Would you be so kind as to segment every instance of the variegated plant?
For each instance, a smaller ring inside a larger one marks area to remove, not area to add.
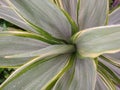
[[[7,80],[0,86],[0,90],[120,90],[119,86],[120,84],[120,58],[119,54],[120,48],[120,8],[118,8],[111,13],[109,13],[109,0],[0,0],[0,17],[22,28],[23,30],[18,29],[13,30],[3,31],[0,32],[0,68],[16,68],[15,72],[13,72]]]

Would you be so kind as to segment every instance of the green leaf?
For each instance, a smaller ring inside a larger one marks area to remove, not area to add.
[[[75,43],[79,54],[84,57],[96,57],[102,54],[107,53],[112,53],[119,52],[120,50],[120,25],[115,25],[113,26],[105,26],[93,28],[87,29],[83,31],[78,32],[74,37],[73,35],[73,42]]]
[[[108,12],[109,14],[108,10],[109,12],[109,7],[108,9],[109,5],[108,0],[80,0],[79,15],[78,19],[80,30],[82,30],[88,28],[100,26],[105,25],[107,17],[108,17]]]
[[[107,24],[111,25],[120,24],[120,17],[119,19],[120,15],[120,7],[118,8],[112,12],[109,16],[109,23]]]
[[[53,90],[93,90],[95,89],[96,77],[96,66],[93,60],[87,59],[82,59],[84,60],[80,59],[77,59],[76,62],[75,66],[71,69],[70,70],[70,71],[64,74],[62,78],[60,78],[56,84]]]
[[[26,31],[31,31],[37,33],[34,29],[30,26],[18,16],[10,6],[6,6],[2,4],[1,6],[0,4],[0,17],[5,20],[10,22],[18,26],[23,29],[28,30]]]
[[[5,58],[21,58],[28,57],[32,57],[36,56],[45,57],[53,55],[58,55],[67,53],[71,53],[74,52],[74,46],[70,45],[51,45],[47,47],[42,49],[35,50],[30,52],[31,51],[24,53],[15,54],[13,55],[5,56]]]
[[[18,14],[22,16],[27,22],[33,26],[39,27],[43,29],[43,30],[42,29],[42,33],[44,30],[53,36],[60,39],[68,40],[70,38],[71,34],[71,28],[69,23],[67,19],[64,15],[53,3],[48,0],[20,0],[22,1],[18,0],[13,0],[9,2],[12,8],[13,7],[18,13]],[[41,34],[41,29],[40,32]]]
[[[63,70],[63,69],[67,63],[69,58],[69,55],[60,55],[62,56],[58,56],[53,58],[48,58],[41,60],[38,58],[35,59],[30,62],[29,62],[15,71],[0,87],[1,90],[9,90],[7,89],[12,90],[39,90],[45,86],[43,85],[45,85],[49,82],[62,70]]]

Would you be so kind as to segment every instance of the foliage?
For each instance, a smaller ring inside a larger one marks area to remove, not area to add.
[[[11,73],[12,71],[13,73],[13,69],[6,69],[0,68],[0,84],[5,80],[6,80]]]
[[[120,8],[115,9],[109,13],[109,4],[108,0],[63,0],[18,0],[0,0],[1,7],[0,10],[0,16],[4,19],[20,27],[25,30],[17,29],[6,28],[9,31],[4,31],[3,32],[1,28],[0,37],[0,54],[0,68],[17,68],[7,79],[0,87],[0,90],[40,90],[86,90],[119,90],[120,78],[120,64],[119,60],[120,60],[119,56],[120,46],[120,31],[119,18]]]

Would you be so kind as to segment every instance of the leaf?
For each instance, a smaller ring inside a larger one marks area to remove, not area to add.
[[[95,90],[108,90],[108,88],[100,77],[101,76],[97,75],[97,78]]]
[[[115,84],[113,83],[110,77],[111,76],[108,76],[104,69],[104,68],[99,65],[98,66],[98,71],[101,78],[109,89],[110,90],[116,90]]]
[[[60,55],[62,56],[58,56],[53,58],[48,58],[41,60],[38,58],[35,59],[30,62],[29,62],[15,71],[0,87],[0,89],[5,90],[31,90],[35,89],[33,90],[39,90],[54,77],[55,77],[57,73],[59,73],[62,69],[63,71],[63,69],[68,61],[69,55]]]
[[[0,32],[0,52],[1,50],[0,55],[0,67],[3,68],[18,67],[18,66],[23,64],[27,62],[33,58],[20,58],[8,59],[4,58],[4,56],[13,54],[22,53],[28,52],[36,50],[47,47],[48,45],[49,47],[49,44],[42,42],[39,40],[38,42],[38,40],[34,38],[34,39],[29,36],[31,35],[29,35],[25,37],[25,35],[26,33],[28,34],[27,32],[25,33],[23,31],[4,31]],[[16,35],[17,36],[11,35],[13,34],[17,34],[19,35],[18,36]],[[23,37],[22,37],[22,34],[24,34]],[[21,35],[21,37],[18,37],[20,35]]]
[[[2,5],[0,1],[1,6],[0,4],[0,17],[6,20],[7,21],[8,21],[22,28],[23,29],[28,30],[26,31],[31,31],[37,33],[34,29],[30,26],[17,15],[10,6],[7,6],[3,5],[3,2]],[[7,1],[3,1],[5,2]],[[6,4],[7,4],[8,3],[6,3]]]
[[[0,32],[1,35],[8,36],[15,36],[27,38],[33,38],[31,39],[41,40],[39,41],[44,42],[50,44],[60,44],[63,43],[61,44],[65,43],[60,41],[55,41],[48,38],[45,38],[45,37],[38,34],[26,32],[27,31],[22,31],[18,29],[12,28],[7,28],[8,31],[6,31]]]
[[[51,45],[47,47],[42,49],[35,50],[30,52],[31,51],[24,53],[15,54],[13,55],[5,56],[5,58],[19,58],[28,57],[32,57],[36,56],[45,57],[53,55],[58,55],[67,53],[71,53],[74,52],[74,46],[70,45]]]
[[[60,77],[73,66],[75,57],[77,55],[73,54],[74,55],[71,55],[68,62],[60,72],[49,82],[40,90],[51,90],[51,89],[54,90],[52,89],[53,87],[53,86]],[[56,89],[58,90],[58,88]]]
[[[120,32],[120,25],[116,25],[112,26],[105,26],[93,28],[87,29],[83,31],[78,32],[74,37],[73,35],[73,42],[75,43],[79,54],[84,57],[93,57],[93,58],[105,53],[112,53],[119,52],[120,50],[120,36],[119,38]]]
[[[109,5],[108,0],[80,0],[79,15],[78,19],[80,30],[82,30],[88,28],[94,27],[101,26],[105,25],[107,17],[108,17],[108,12],[109,14],[108,10],[109,12],[109,7],[108,9]]]
[[[109,57],[108,56],[110,55],[106,56],[101,55],[100,57],[99,55],[100,58],[109,63],[119,68],[120,68],[120,62],[117,62],[119,61],[113,58]]]
[[[77,4],[78,0],[61,0],[62,6],[64,10],[68,12],[68,13],[77,24]]]
[[[55,86],[53,90],[94,90],[96,81],[96,66],[93,60],[85,59],[81,60],[83,59],[78,59],[77,58],[75,67],[71,68],[69,72],[65,73],[65,75],[61,78],[59,79]]]
[[[120,66],[118,67],[106,61],[104,60],[106,59],[101,58],[101,57],[100,55],[99,61],[101,62],[113,71],[118,77],[120,80],[120,67],[119,69]],[[116,63],[117,63],[117,62],[116,61]],[[119,63],[118,62],[118,64],[119,64]]]
[[[3,51],[1,52],[0,52],[0,56],[4,56],[14,54],[23,53],[32,51],[37,50],[41,50],[39,49],[44,48],[50,45],[48,44],[47,44],[43,42],[42,42],[39,40],[37,40],[29,38],[19,37],[15,36],[5,35],[0,34],[0,51]]]
[[[34,58],[16,58],[12,59],[14,58],[10,59],[12,58],[7,58],[7,59],[3,57],[0,57],[0,68],[17,68],[26,63],[32,59]]]
[[[120,61],[120,52],[112,54],[108,54],[108,56],[118,61]]]
[[[8,6],[8,2],[7,4],[6,0],[0,0],[0,6]]]
[[[13,7],[18,13],[18,14],[22,16],[27,22],[33,26],[39,27],[41,28],[52,35],[53,36],[60,39],[68,40],[70,38],[71,34],[71,28],[69,23],[67,19],[61,11],[53,4],[48,0],[21,0],[22,1],[18,0],[13,0],[9,2],[12,8]]]
[[[75,66],[75,59],[74,62],[72,63],[74,63],[72,67],[66,72],[65,71],[64,75],[59,78],[52,89],[53,90],[70,90],[68,89],[70,85],[73,78]]]
[[[102,68],[103,67],[104,72],[108,75],[106,76],[109,76],[112,81],[117,85],[118,84],[120,84],[120,78],[116,75],[114,71],[111,70],[108,66],[103,63],[99,61],[98,65],[99,64]]]
[[[116,9],[109,15],[109,23],[107,24],[111,25],[120,24],[120,17],[119,19],[120,15],[120,7]]]
[[[71,24],[72,34],[73,35],[77,32],[78,32],[79,29],[77,25],[71,17],[66,11],[62,10],[62,11],[67,18],[70,24]]]

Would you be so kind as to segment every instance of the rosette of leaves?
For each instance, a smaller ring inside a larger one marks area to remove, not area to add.
[[[0,31],[0,67],[5,68],[17,68],[7,79],[0,87],[0,90],[119,90],[120,80],[120,59],[119,55],[120,47],[120,24],[119,26],[120,20],[120,7],[109,14],[109,0],[0,0],[1,5],[0,10],[0,16],[4,19],[20,27],[26,31],[18,29],[14,30],[4,31]]]

